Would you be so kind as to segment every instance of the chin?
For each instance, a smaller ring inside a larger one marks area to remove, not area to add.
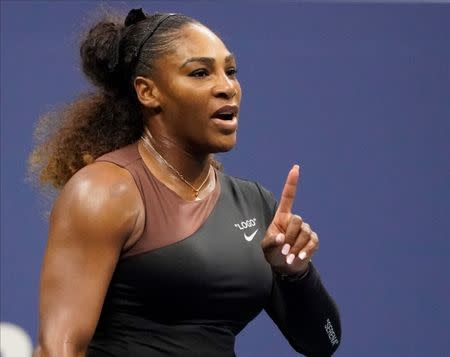
[[[236,144],[236,134],[233,135],[224,139],[226,140],[222,140],[219,142],[214,143],[212,154],[213,153],[228,152],[234,148]]]

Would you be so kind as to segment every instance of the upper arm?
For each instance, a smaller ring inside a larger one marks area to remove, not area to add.
[[[109,163],[94,163],[81,170],[68,182],[57,199],[52,210],[49,226],[49,236],[41,274],[40,305],[40,342],[60,356],[65,355],[67,348],[83,352],[93,335],[109,283],[124,244],[135,228],[135,224],[142,210],[142,202],[136,186],[130,174],[125,170]]]

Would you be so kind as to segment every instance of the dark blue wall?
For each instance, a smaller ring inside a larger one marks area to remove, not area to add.
[[[243,93],[239,139],[236,149],[221,157],[229,174],[258,180],[278,196],[290,165],[299,162],[302,167],[302,177],[295,209],[311,223],[321,238],[321,247],[314,260],[328,288],[340,307],[343,323],[343,344],[336,356],[443,356],[449,353],[450,295],[450,5],[385,4],[274,2],[157,2],[125,1],[109,3],[124,8],[143,6],[147,11],[160,10],[186,13],[202,21],[218,32],[237,56]],[[77,36],[99,3],[83,1],[1,1],[1,320],[20,326],[35,340],[37,325],[37,303],[39,271],[47,233],[42,198],[25,182],[26,160],[32,146],[32,131],[38,117],[56,105],[70,100],[88,87],[79,70]],[[262,314],[237,338],[238,356],[292,356],[296,355],[266,315]],[[2,357],[26,357],[6,351],[14,337],[2,338]],[[2,336],[11,333],[11,326],[2,325]]]

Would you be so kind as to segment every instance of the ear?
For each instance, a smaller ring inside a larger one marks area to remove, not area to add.
[[[140,76],[137,76],[134,81],[134,87],[138,98],[141,104],[146,107],[150,109],[156,109],[160,106],[159,97],[159,93],[154,81],[148,78]]]

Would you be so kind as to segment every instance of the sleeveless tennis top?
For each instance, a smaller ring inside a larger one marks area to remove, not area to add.
[[[297,302],[311,294],[311,299],[317,301],[317,295],[328,297],[314,268],[299,282],[278,282],[264,257],[260,244],[276,210],[276,202],[269,192],[256,183],[235,178],[216,171],[216,187],[207,197],[199,201],[186,202],[153,176],[141,157],[136,143],[99,157],[97,161],[111,162],[128,170],[133,177],[141,195],[145,209],[145,226],[143,234],[133,246],[123,253],[116,267],[106,295],[97,327],[87,353],[89,357],[111,356],[116,357],[204,356],[225,357],[235,356],[234,347],[236,336],[264,307],[291,344],[297,351],[305,351],[303,341],[299,341],[311,326],[311,321],[304,321],[309,327],[302,330],[302,323],[291,324],[286,315],[289,310],[295,315]],[[326,314],[335,323],[337,311],[332,301],[317,309],[320,315]],[[318,344],[331,343],[321,325]],[[297,300],[290,302],[286,300],[285,293]],[[310,286],[311,292],[301,293]],[[321,317],[321,323],[325,323],[325,315]]]
[[[216,189],[201,201],[185,202],[153,176],[141,158],[136,143],[101,157],[96,161],[110,161],[128,170],[133,177],[141,193],[146,212],[146,221],[143,235],[119,261],[110,284],[96,332],[90,346],[90,356],[234,356],[234,336],[262,310],[270,295],[272,284],[272,272],[262,253],[260,242],[272,217],[275,201],[256,184],[233,179],[217,171]],[[196,231],[192,232],[191,219]]]

